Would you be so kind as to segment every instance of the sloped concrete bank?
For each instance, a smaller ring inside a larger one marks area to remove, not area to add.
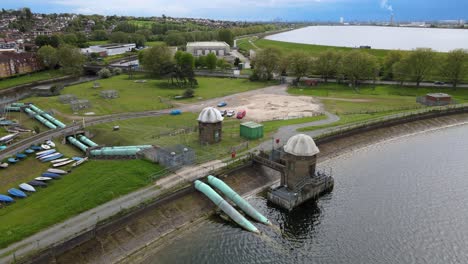
[[[156,248],[167,239],[178,233],[173,231],[187,229],[216,211],[214,207],[209,201],[190,186],[179,186],[178,190],[173,190],[157,200],[143,205],[107,223],[103,223],[94,230],[46,251],[27,263],[112,263],[138,263],[138,259],[143,259],[147,252]],[[393,125],[385,124],[381,127],[367,128],[347,134],[342,134],[326,140],[323,138],[318,141],[321,152],[318,161],[323,161],[354,150],[386,140],[390,140],[403,136],[433,129],[437,129],[453,125],[468,124],[468,113],[445,116],[420,120],[407,120],[406,123]],[[221,177],[225,177],[225,181],[240,193],[244,195],[253,191],[259,191],[270,186],[280,178],[274,171],[248,166],[237,170],[222,173]]]

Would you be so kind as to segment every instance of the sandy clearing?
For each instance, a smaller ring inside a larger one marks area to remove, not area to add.
[[[245,119],[260,122],[270,120],[289,119],[314,116],[322,113],[321,105],[311,97],[307,96],[296,96],[272,94],[258,94],[240,99],[233,105],[228,106],[226,109],[233,109],[237,112],[242,109],[246,110],[247,114]]]
[[[333,100],[337,101],[354,102],[371,102],[376,100],[370,99],[359,99],[345,98],[327,97],[321,97],[315,96],[315,98],[322,100]]]

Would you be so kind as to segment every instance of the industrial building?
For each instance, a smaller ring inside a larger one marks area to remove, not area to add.
[[[452,98],[451,95],[444,93],[429,93],[424,96],[418,97],[416,101],[424,105],[429,106],[441,106],[456,103]]]
[[[81,49],[81,52],[84,54],[98,53],[101,56],[109,56],[121,54],[132,51],[132,50],[136,48],[136,46],[133,42],[129,44],[109,44],[103,45],[89,46],[91,47]]]
[[[30,73],[43,69],[42,65],[40,61],[36,55],[32,53],[27,53],[5,52],[0,52],[0,78],[9,77],[15,75],[19,75],[23,74]]]
[[[213,53],[217,56],[224,56],[229,55],[230,51],[230,46],[226,42],[216,41],[212,41],[208,42],[188,42],[185,50],[195,56],[209,55],[207,54],[212,53]]]

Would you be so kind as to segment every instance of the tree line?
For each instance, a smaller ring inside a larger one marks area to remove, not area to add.
[[[468,55],[466,50],[458,49],[445,53],[439,53],[427,48],[419,48],[412,51],[389,51],[385,57],[381,60],[369,53],[361,50],[343,51],[327,50],[314,57],[304,52],[299,51],[284,55],[278,48],[266,48],[256,52],[255,58],[252,60],[253,72],[251,79],[270,80],[275,74],[284,76],[289,75],[295,76],[297,83],[303,77],[311,75],[319,75],[326,83],[329,79],[348,80],[352,86],[357,86],[362,80],[388,80],[397,81],[402,84],[406,81],[415,82],[418,88],[421,82],[432,79],[449,82],[454,88],[468,77]]]
[[[66,44],[62,44],[61,46],[55,47],[48,45],[43,46],[39,49],[37,53],[39,58],[44,66],[48,69],[53,69],[60,68],[60,70],[67,74],[73,75],[77,75],[81,74],[83,70],[83,66],[86,60],[85,55],[81,54],[79,49],[73,46]]]

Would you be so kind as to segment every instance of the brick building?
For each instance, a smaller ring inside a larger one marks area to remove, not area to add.
[[[32,53],[22,53],[8,52],[0,53],[0,78],[8,77],[19,74],[24,74],[33,72],[41,70],[42,68],[40,61],[36,55]]]

